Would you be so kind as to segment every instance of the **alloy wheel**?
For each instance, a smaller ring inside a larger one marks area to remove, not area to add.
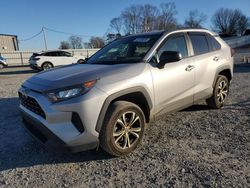
[[[226,81],[224,80],[223,80],[219,83],[218,88],[217,95],[217,99],[219,103],[224,103],[226,96],[227,98],[228,92],[228,85]]]
[[[115,145],[120,149],[126,149],[130,148],[135,145],[138,141],[140,136],[141,128],[141,120],[139,116],[139,115],[132,111],[126,111],[128,112],[124,112],[117,120],[113,130],[113,136]]]
[[[43,67],[43,70],[47,70],[52,68],[52,65],[48,63],[45,63]]]

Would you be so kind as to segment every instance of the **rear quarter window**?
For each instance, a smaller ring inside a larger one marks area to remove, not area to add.
[[[198,55],[202,54],[210,52],[209,51],[209,47],[208,42],[206,36],[207,35],[201,34],[191,34],[189,35],[191,40],[194,52],[194,55]]]
[[[207,35],[207,37],[210,47],[211,51],[215,51],[221,49],[221,46],[219,42],[212,36],[211,35]]]

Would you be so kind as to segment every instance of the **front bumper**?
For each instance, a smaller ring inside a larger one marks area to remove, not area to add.
[[[83,145],[77,146],[69,146],[62,140],[51,131],[44,125],[40,122],[38,121],[34,118],[23,111],[21,109],[21,113],[23,121],[23,125],[26,129],[31,135],[33,137],[41,143],[48,148],[65,151],[76,152],[83,151],[96,148],[98,146],[98,142],[95,142]]]
[[[32,90],[29,91],[27,98],[31,98],[36,99],[28,103],[20,103],[20,110],[24,121],[24,125],[29,131],[34,136],[41,142],[45,145],[50,147],[63,148],[75,152],[87,150],[92,149],[98,147],[99,139],[99,133],[95,131],[95,128],[99,113],[97,109],[101,109],[100,96],[104,95],[98,88],[93,88],[90,92],[82,96],[78,97],[65,101],[56,104],[52,104],[45,96]],[[78,115],[84,128],[84,131],[77,129],[73,120],[74,114]],[[23,93],[22,88],[18,92]],[[35,106],[32,110],[32,105]],[[97,108],[93,108],[94,105]],[[37,107],[40,106],[40,109]],[[20,100],[21,98],[19,94]]]

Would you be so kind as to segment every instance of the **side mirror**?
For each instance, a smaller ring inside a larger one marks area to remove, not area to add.
[[[162,68],[164,67],[166,63],[172,62],[176,62],[181,60],[182,58],[182,56],[180,52],[176,51],[163,51],[160,57],[159,62],[157,66],[158,68]]]

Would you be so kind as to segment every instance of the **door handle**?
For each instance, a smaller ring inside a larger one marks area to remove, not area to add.
[[[213,59],[214,61],[218,61],[219,59],[218,55],[217,57],[216,55]]]
[[[186,71],[190,71],[196,67],[192,65],[188,65],[185,69]]]

